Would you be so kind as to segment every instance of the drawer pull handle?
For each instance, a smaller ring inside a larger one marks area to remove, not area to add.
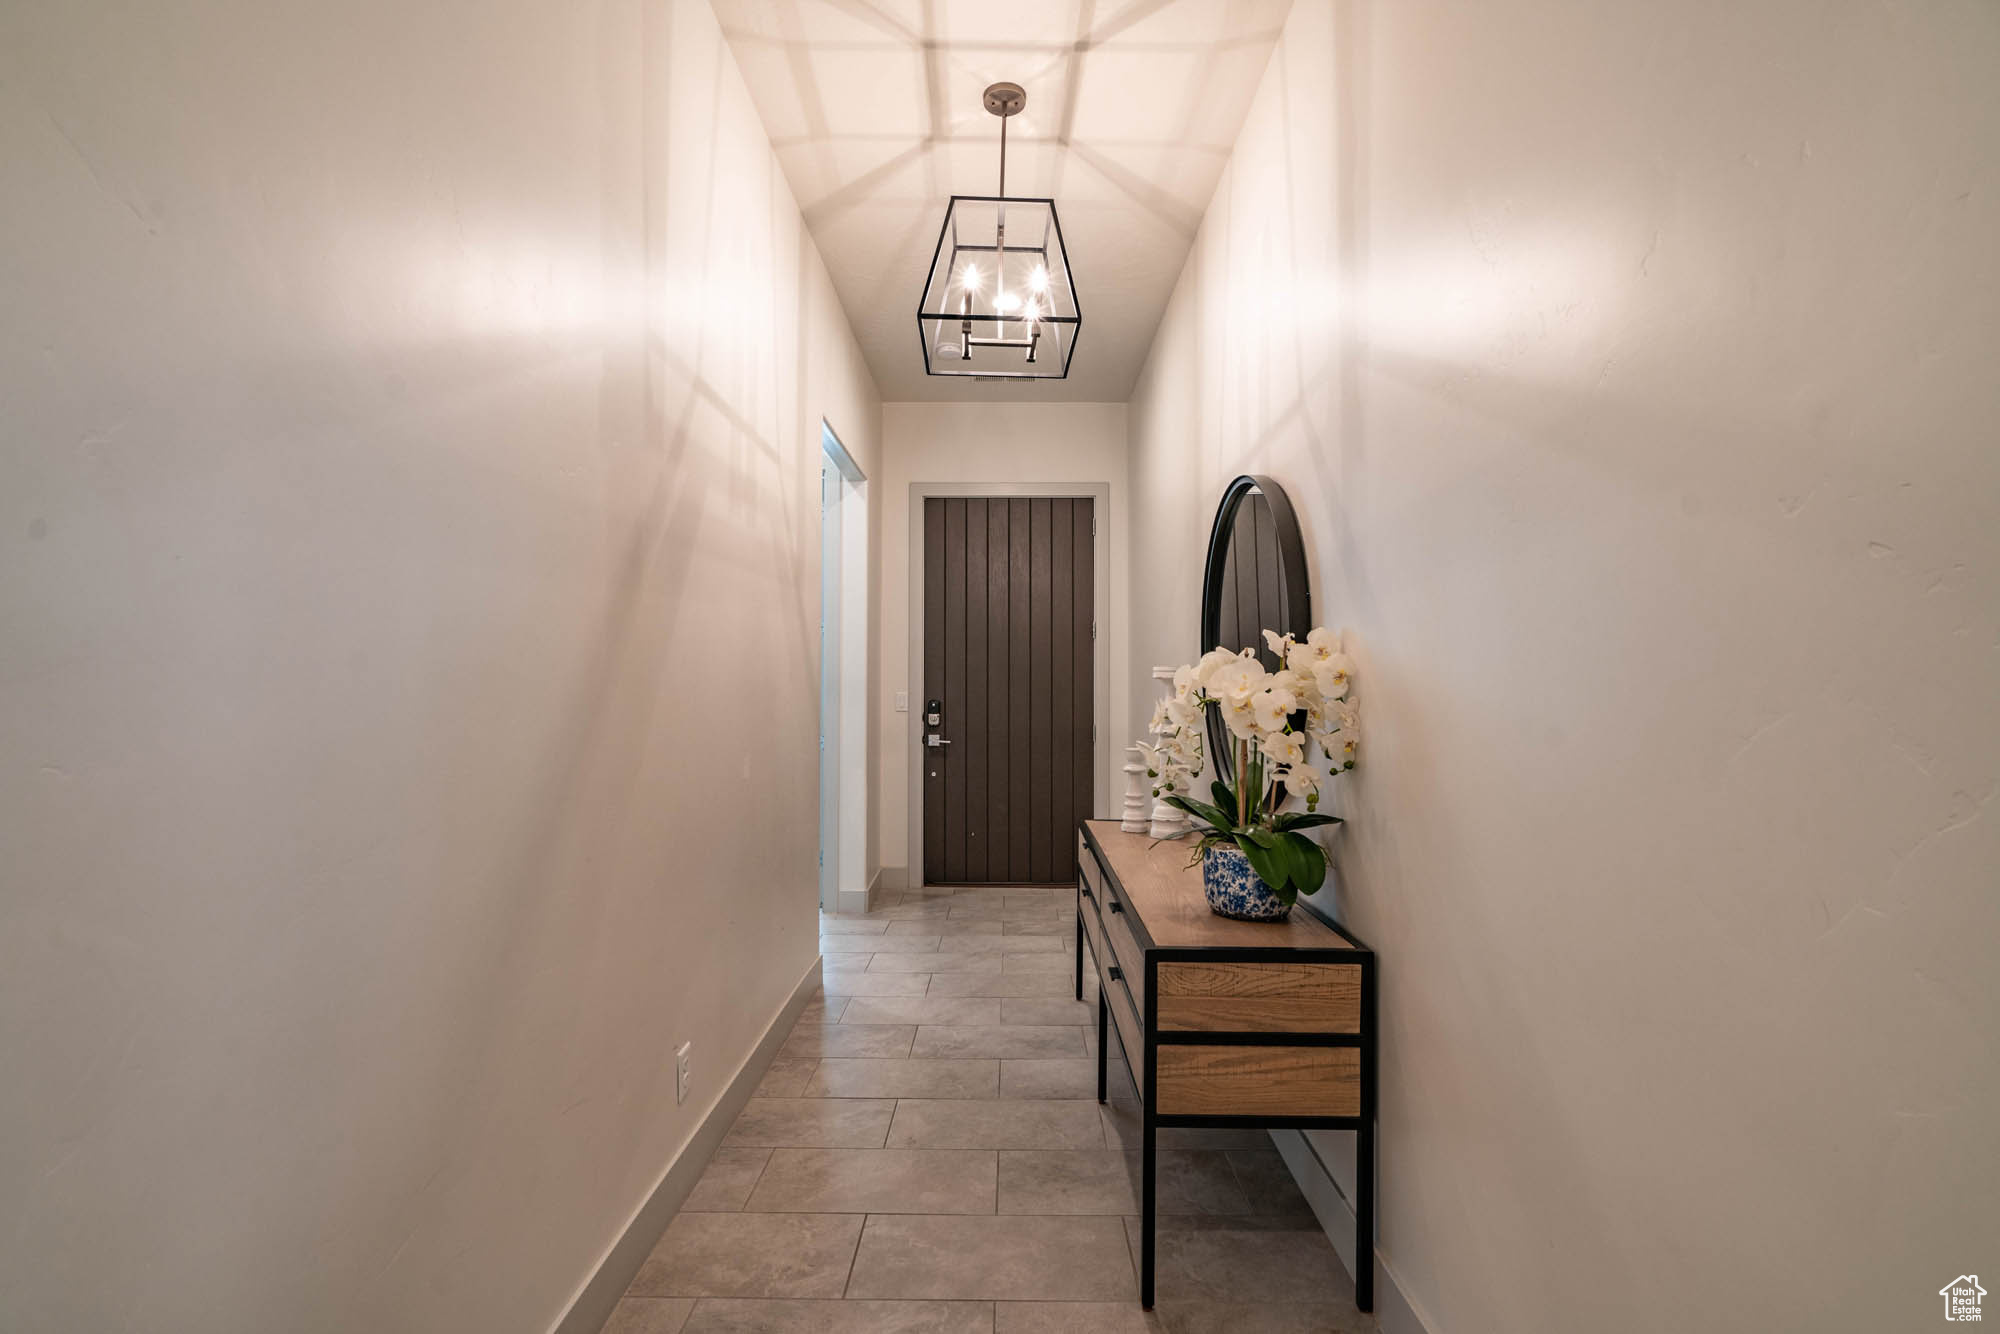
[[[1109,901],[1109,910],[1114,913],[1121,913],[1125,910],[1122,902],[1116,899]]]
[[[1091,899],[1094,903],[1094,896],[1091,890],[1086,886],[1080,888],[1080,892],[1085,899]]]
[[[1117,965],[1110,965],[1107,970],[1110,979],[1115,981],[1123,979],[1123,970]]]

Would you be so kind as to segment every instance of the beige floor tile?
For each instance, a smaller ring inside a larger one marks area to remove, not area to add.
[[[882,1148],[897,1103],[892,1100],[825,1099],[751,1099],[725,1137],[725,1145],[748,1147],[819,1147]]]
[[[919,953],[878,953],[873,955],[868,971],[875,972],[925,973],[980,970],[989,967],[995,956],[964,952],[947,952],[935,951]]]
[[[1056,997],[1074,997],[1073,965],[1064,971],[1016,973],[989,971],[961,973],[938,973],[933,976],[928,994],[935,996],[977,996],[997,998]]]
[[[1068,913],[1060,920],[1011,920],[1003,923],[1003,934],[1009,936],[1042,935],[1055,935],[1067,937],[1073,944],[1076,925],[1074,914]]]
[[[1061,952],[1038,952],[1034,953],[1011,953],[1003,956],[1003,973],[1015,974],[1058,975],[1066,979],[1074,979],[1074,956]]]
[[[1317,1303],[1352,1310],[1352,1283],[1327,1238],[1312,1221],[1255,1217],[1228,1218],[1162,1215],[1156,1223],[1156,1292],[1163,1301]],[[1127,1218],[1135,1256],[1138,1249],[1138,1219]]]
[[[1161,1299],[1156,1308],[1166,1334],[1374,1334],[1377,1328],[1374,1316],[1362,1314],[1349,1305],[1320,1302],[1267,1303]]]
[[[829,997],[823,994],[809,1001],[801,1010],[796,1023],[803,1024],[822,1022],[837,1022],[846,1008],[847,998],[842,996]]]
[[[1295,1216],[1310,1216],[1313,1210],[1276,1148],[1270,1147],[1230,1150],[1226,1155],[1250,1203],[1250,1213]]]
[[[1008,1214],[1089,1214],[1124,1215],[1138,1212],[1140,1200],[1139,1155],[1118,1150],[1067,1152],[1031,1151],[1001,1153],[999,1213]],[[1157,1211],[1163,1215],[1196,1214],[1242,1215],[1250,1212],[1249,1202],[1222,1152],[1160,1151],[1156,1171]]]
[[[936,924],[938,931],[947,940],[998,938],[1004,936],[1003,923],[996,920],[973,919],[969,920],[955,920],[947,918]],[[892,923],[891,934],[896,930]]]
[[[999,1061],[992,1059],[830,1059],[821,1061],[804,1094],[809,1097],[920,1098],[947,1099],[998,1097]]]
[[[829,993],[853,997],[894,996],[921,996],[926,992],[928,979],[925,974],[883,973],[868,972],[865,968],[828,968],[823,971],[824,985]]]
[[[848,1286],[850,1297],[962,1298],[1118,1301],[1136,1298],[1136,1280],[1120,1220],[1105,1218],[964,1217],[895,1215],[869,1217]]]
[[[716,1149],[707,1168],[681,1207],[682,1212],[736,1212],[742,1209],[773,1150],[761,1147],[737,1147],[725,1145]]]
[[[1080,1028],[1068,1026],[999,1025],[920,1025],[910,1054],[915,1059],[974,1058],[1054,1058],[1068,1056],[1083,1057],[1086,1053]]]
[[[990,1334],[993,1316],[990,1302],[862,1301],[772,1301],[733,1299],[705,1299],[699,1302],[683,1334]]]
[[[1166,1327],[1160,1316],[1142,1310],[1135,1301],[1109,1303],[1077,1302],[1000,1302],[996,1304],[995,1334],[1164,1334]]]
[[[928,934],[889,933],[872,942],[872,951],[878,953],[928,953],[938,951],[942,937],[933,929],[918,923]],[[901,922],[890,925],[906,925]]]
[[[994,1212],[996,1184],[995,1155],[990,1151],[914,1149],[776,1149],[744,1209],[752,1212],[811,1213],[987,1214]]]
[[[809,1024],[801,1023],[795,1027],[780,1050],[780,1056],[789,1058],[864,1057],[890,1058],[907,1056],[916,1031],[915,1025]]]
[[[842,1024],[871,1026],[884,1025],[937,1024],[964,1025],[997,1024],[1001,1023],[1000,1004],[998,998],[921,996],[917,997],[874,997],[858,999],[849,1005],[842,1019]]]
[[[787,1057],[782,1055],[774,1060],[756,1089],[754,1097],[796,1097],[801,1095],[817,1064],[816,1059],[809,1057]]]
[[[631,1286],[629,1296],[720,1296],[839,1297],[845,1288],[862,1222],[860,1216],[715,1213],[681,1213],[673,1220]]]
[[[1039,1149],[1080,1149],[1105,1147],[1095,1105],[1092,1101],[1034,1100],[904,1100],[898,1101],[887,1141],[889,1147],[922,1148]]]
[[[827,967],[846,967],[865,966],[865,960],[873,955],[886,937],[847,935],[837,935],[820,938],[820,951]]]
[[[836,917],[822,914],[820,926],[821,937],[846,934],[868,936],[879,936],[885,934],[887,927],[887,922],[851,917]]]
[[[1042,935],[1017,935],[1009,936],[1003,934],[999,939],[1001,952],[1006,955],[1023,954],[1060,954],[1073,960],[1073,939],[1060,936]]]
[[[600,1334],[680,1334],[695,1304],[692,1299],[676,1298],[628,1297],[620,1299]]]
[[[1000,1096],[1006,1098],[1049,1099],[1094,1099],[1096,1087],[1096,1060],[1088,1056],[1073,1058],[1038,1059],[1002,1059],[1000,1074]],[[1115,1069],[1109,1073],[1117,1077],[1120,1072]]]
[[[1085,1026],[1096,1024],[1096,1005],[1075,1000],[1067,996],[1050,997],[1003,997],[1001,1009],[1003,1022],[1013,1024]]]

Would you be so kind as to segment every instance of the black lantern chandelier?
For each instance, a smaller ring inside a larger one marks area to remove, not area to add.
[[[1081,318],[1053,199],[1007,197],[1005,190],[1007,120],[1025,107],[1025,91],[1017,84],[1002,81],[985,89],[984,108],[1002,120],[999,187],[997,195],[951,197],[919,310],[920,335],[928,374],[1014,380],[1066,378]]]

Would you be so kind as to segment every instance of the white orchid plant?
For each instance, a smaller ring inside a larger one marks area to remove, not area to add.
[[[1155,795],[1198,821],[1197,861],[1223,845],[1241,849],[1259,878],[1288,905],[1318,890],[1325,878],[1325,850],[1303,830],[1341,822],[1337,817],[1317,812],[1323,779],[1307,758],[1307,742],[1318,744],[1334,774],[1356,767],[1359,713],[1352,695],[1352,664],[1333,632],[1317,627],[1302,641],[1265,630],[1264,637],[1280,668],[1268,671],[1254,647],[1234,653],[1219,648],[1175,672],[1175,693],[1159,703],[1152,725],[1161,743],[1142,747]],[[1204,730],[1209,709],[1217,710],[1234,750],[1234,781],[1213,780],[1212,803],[1196,799],[1192,790],[1204,767]],[[1294,795],[1304,799],[1304,811],[1282,809]]]

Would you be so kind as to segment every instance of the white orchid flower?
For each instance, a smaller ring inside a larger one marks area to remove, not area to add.
[[[1312,669],[1316,686],[1322,696],[1330,702],[1344,698],[1351,682],[1353,664],[1346,654],[1337,651],[1317,661]]]
[[[1264,736],[1259,743],[1263,753],[1279,766],[1286,768],[1303,765],[1305,757],[1304,740],[1296,734],[1278,732]]]
[[[1252,695],[1266,685],[1267,674],[1261,664],[1253,658],[1234,658],[1211,674],[1207,687],[1208,692],[1226,708],[1245,706]]]
[[[1279,733],[1283,731],[1290,714],[1297,709],[1297,699],[1290,690],[1266,686],[1252,697],[1250,703],[1257,725],[1266,732]]]

